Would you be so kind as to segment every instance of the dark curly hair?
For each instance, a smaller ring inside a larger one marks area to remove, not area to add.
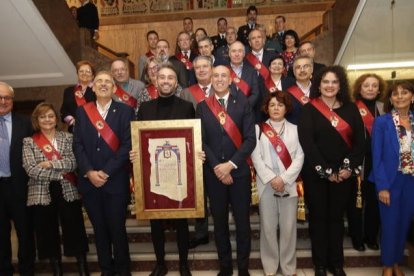
[[[355,100],[359,100],[362,99],[361,92],[362,85],[365,80],[370,77],[377,79],[379,84],[379,92],[381,92],[377,95],[376,100],[377,100],[382,97],[385,92],[386,88],[386,84],[382,77],[374,73],[366,73],[357,78],[353,86],[353,91],[352,95]]]
[[[325,67],[319,70],[316,75],[313,79],[311,88],[310,99],[317,98],[321,95],[320,88],[321,81],[325,77],[327,73],[331,73],[335,74],[339,81],[340,87],[338,92],[336,96],[337,100],[343,104],[347,104],[351,101],[350,92],[347,75],[344,68],[341,66],[336,65],[332,66]]]
[[[414,86],[411,82],[405,81],[398,81],[389,87],[385,95],[384,96],[384,112],[389,113],[390,113],[393,108],[393,106],[391,103],[390,99],[392,95],[393,91],[400,87],[400,88],[405,89],[409,91],[414,95]],[[410,110],[413,111],[414,111],[414,105],[412,101],[410,105]]]
[[[283,50],[286,50],[285,40],[286,36],[290,36],[294,37],[295,41],[294,47],[295,46],[297,48],[299,47],[300,41],[298,34],[294,30],[290,29],[284,32],[283,39]]]

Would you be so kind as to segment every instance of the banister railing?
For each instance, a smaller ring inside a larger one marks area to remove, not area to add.
[[[310,41],[314,39],[320,34],[323,32],[323,24],[320,24],[300,37],[300,41]]]
[[[100,43],[95,41],[95,42],[97,46],[97,50],[102,54],[106,56],[111,59],[119,58],[123,58],[128,60],[129,69],[130,75],[133,79],[134,78],[135,72],[135,64],[128,58],[129,54],[125,52],[117,52],[104,45]]]

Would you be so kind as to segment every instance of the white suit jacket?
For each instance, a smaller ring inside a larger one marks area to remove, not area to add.
[[[281,137],[289,152],[292,159],[290,167],[286,170],[282,162],[278,156],[277,159],[277,164],[280,174],[280,176],[283,180],[285,184],[285,191],[292,197],[297,196],[296,182],[295,182],[302,168],[304,160],[304,154],[300,145],[296,125],[294,125],[285,120],[285,130]],[[274,170],[271,158],[270,150],[274,150],[269,140],[265,134],[261,132],[260,127],[256,124],[256,137],[257,141],[256,146],[251,156],[257,175],[256,179],[259,195],[259,199],[267,185],[270,185],[270,181],[274,178],[278,176]]]

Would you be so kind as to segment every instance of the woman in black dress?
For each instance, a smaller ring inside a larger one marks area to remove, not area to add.
[[[347,77],[343,68],[339,66],[330,66],[322,69],[315,78],[310,95],[310,101],[303,108],[298,127],[299,139],[305,154],[305,160],[302,175],[305,187],[305,198],[309,211],[309,228],[312,247],[312,257],[315,268],[315,276],[325,276],[327,269],[337,276],[346,275],[343,269],[344,258],[343,253],[343,237],[344,233],[343,216],[347,206],[352,187],[356,182],[356,176],[360,171],[364,153],[364,126],[357,108],[350,100]]]

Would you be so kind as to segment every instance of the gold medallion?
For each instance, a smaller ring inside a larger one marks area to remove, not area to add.
[[[220,120],[220,124],[223,125],[225,124],[226,120],[226,116],[225,112],[222,111],[218,113],[218,116]]]
[[[122,96],[122,100],[127,101],[128,101],[130,97],[126,94],[123,94]]]
[[[274,133],[273,132],[269,130],[268,132],[267,130],[266,134],[269,136],[267,137],[273,138],[274,137]]]
[[[302,103],[306,104],[307,103],[309,102],[309,98],[306,96],[302,96],[301,99]]]
[[[78,90],[78,91],[75,92],[75,96],[79,98],[82,98],[83,97],[82,92]]]
[[[240,81],[241,80],[237,77],[236,77],[232,80],[236,83],[239,83]]]
[[[262,69],[261,68],[261,64],[259,63],[255,65],[255,68],[258,70]]]
[[[98,120],[95,124],[98,129],[100,130],[104,128],[104,123],[100,120]]]
[[[331,116],[330,121],[331,121],[331,125],[336,128],[338,126],[339,120],[336,116],[332,115],[334,116]]]
[[[360,108],[359,111],[361,115],[362,117],[363,115],[363,117],[367,115],[367,111],[363,108]]]
[[[44,151],[49,153],[52,152],[53,149],[52,148],[49,144],[43,146]]]

